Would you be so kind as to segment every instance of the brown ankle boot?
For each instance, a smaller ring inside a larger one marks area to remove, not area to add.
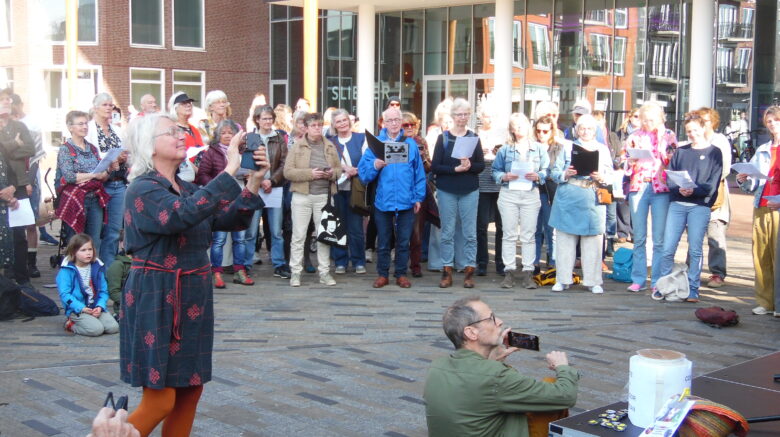
[[[443,268],[441,280],[439,284],[439,288],[446,288],[451,287],[453,282],[452,276],[453,268],[450,266],[448,266]]]
[[[475,272],[475,268],[470,266],[466,267],[464,271],[465,275],[464,282],[464,287],[467,288],[474,288],[475,284],[473,280],[473,276]]]

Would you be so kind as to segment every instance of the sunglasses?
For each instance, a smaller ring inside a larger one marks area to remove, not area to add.
[[[402,127],[406,129],[415,127],[415,124],[411,123],[404,123],[403,122]]]
[[[551,132],[551,129],[545,129],[547,130],[541,129],[537,129],[536,132],[539,133],[543,134],[547,134]]]

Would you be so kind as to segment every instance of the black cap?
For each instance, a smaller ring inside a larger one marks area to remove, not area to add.
[[[186,93],[182,93],[176,97],[173,103],[176,104],[184,103],[189,102],[195,102],[196,100],[189,97]]]
[[[399,97],[397,96],[390,96],[388,100],[387,106],[389,107],[391,103],[397,103],[400,107],[401,102]]]

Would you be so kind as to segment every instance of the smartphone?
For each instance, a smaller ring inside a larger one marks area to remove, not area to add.
[[[257,171],[261,168],[256,165],[253,154],[257,150],[263,146],[262,138],[257,133],[250,133],[246,135],[246,147],[242,153],[241,162],[241,168]]]
[[[120,397],[114,402],[113,392],[108,392],[106,399],[104,403],[104,407],[110,407],[116,410],[122,409],[127,410],[128,408],[128,396],[126,395]]]
[[[539,337],[535,335],[515,332],[510,331],[506,338],[506,345],[510,347],[516,347],[518,348],[539,351]]]

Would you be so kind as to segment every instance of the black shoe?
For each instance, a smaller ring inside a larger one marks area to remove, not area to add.
[[[37,251],[35,252],[28,252],[27,255],[28,273],[31,278],[40,278],[41,274],[36,265],[37,263]]]
[[[498,275],[503,276],[505,275],[504,268],[504,266],[497,266],[496,270]]]
[[[290,279],[291,275],[284,267],[285,266],[281,266],[276,268],[275,267],[273,275],[276,277],[286,279]]]
[[[477,276],[485,276],[487,275],[486,266],[478,266],[477,271]]]
[[[541,272],[540,266],[539,265],[535,265],[533,272],[533,274],[534,276],[540,274]]]

